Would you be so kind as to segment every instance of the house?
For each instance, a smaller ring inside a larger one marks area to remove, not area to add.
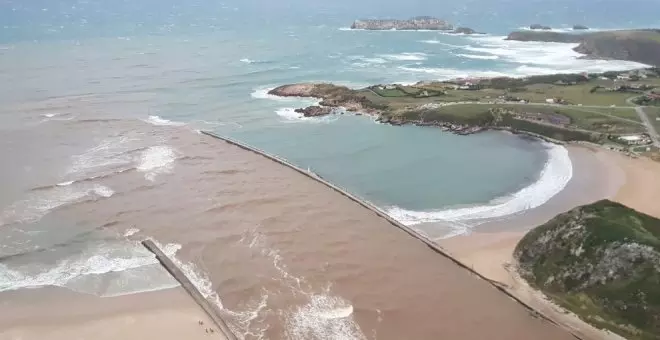
[[[548,98],[544,101],[547,101],[545,102],[549,104],[553,104],[555,103],[555,99],[553,98]]]

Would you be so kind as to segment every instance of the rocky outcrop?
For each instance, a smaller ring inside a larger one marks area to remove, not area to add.
[[[589,30],[589,27],[588,27],[584,25],[580,25],[578,24],[573,26],[573,30]]]
[[[464,34],[468,35],[479,34],[486,34],[484,33],[478,32],[471,28],[467,27],[458,27],[451,33],[458,34]]]
[[[310,107],[296,109],[294,110],[295,112],[303,114],[304,117],[315,117],[324,116],[332,113],[332,108],[328,107],[316,106],[308,106]]]
[[[585,57],[596,59],[611,59],[633,61],[649,65],[660,66],[660,30],[652,29],[648,30],[629,30],[598,32],[577,34],[569,33],[527,31],[513,32],[506,38],[507,40],[553,42],[570,43],[577,43],[581,44],[574,50],[585,55]]]
[[[660,220],[635,211],[620,204],[605,200],[590,205],[574,209],[529,232],[519,243],[514,254],[519,264],[519,272],[529,282],[563,305],[588,321],[607,328],[631,339],[654,339],[660,329]]]
[[[357,91],[349,89],[348,87],[322,83],[321,84],[305,83],[301,84],[293,84],[280,86],[268,92],[269,94],[284,97],[304,97],[321,99],[320,104],[306,108],[296,112],[312,116],[313,115],[322,115],[332,113],[332,108],[342,107],[348,111],[377,115],[381,112],[382,107],[368,100],[364,95]]]
[[[528,27],[532,30],[549,30],[553,29],[551,27],[539,24],[533,24]]]
[[[424,17],[417,17],[406,20],[389,19],[375,20],[357,20],[351,25],[351,29],[378,30],[440,30],[447,31],[453,29],[453,25],[443,20],[432,17],[422,16]]]

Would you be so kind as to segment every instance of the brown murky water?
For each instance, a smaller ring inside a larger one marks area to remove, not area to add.
[[[181,246],[176,255],[211,298],[217,293],[226,318],[240,338],[253,339],[569,339],[567,332],[534,317],[518,304],[372,213],[323,185],[262,157],[193,131],[189,127],[157,126],[133,120],[64,120],[45,122],[41,125],[5,136],[6,141],[18,139],[29,142],[3,146],[14,155],[16,164],[30,164],[24,168],[6,167],[4,176],[39,178],[16,183],[13,192],[38,192],[40,197],[52,195],[51,205],[15,204],[2,215],[6,230],[18,230],[35,223],[49,230],[49,235],[64,234],[56,244],[62,249],[86,243],[120,242],[118,248],[131,250],[139,239],[150,237],[161,243],[175,243]],[[53,241],[30,239],[30,247],[20,250],[5,250],[4,255],[14,260],[28,257],[31,262],[40,251],[29,248],[51,249]],[[35,157],[30,151],[50,147],[50,157]],[[51,175],[32,176],[39,170]],[[122,285],[131,286],[131,280],[125,280]],[[31,176],[21,176],[26,170]]]

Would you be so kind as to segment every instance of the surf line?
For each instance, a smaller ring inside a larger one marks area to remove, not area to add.
[[[231,331],[224,320],[220,317],[216,307],[210,303],[194,285],[185,274],[151,239],[142,241],[143,246],[153,253],[164,268],[176,279],[192,298],[204,311],[228,340],[237,340],[237,338]]]
[[[240,148],[260,155],[296,171],[306,176],[323,184],[371,211],[391,224],[424,243],[435,252],[447,258],[455,264],[488,283],[493,287],[518,303],[535,316],[566,331],[578,340],[584,339],[576,333],[570,326],[557,322],[539,310],[528,304],[507,289],[506,286],[499,282],[488,278],[474,270],[471,266],[465,264],[453,256],[428,237],[420,233],[408,226],[404,225],[391,217],[385,212],[378,207],[350,193],[346,190],[322,178],[314,173],[301,168],[278,156],[270,154],[257,148],[231,138],[222,136],[209,131],[200,131],[201,134],[223,141]]]

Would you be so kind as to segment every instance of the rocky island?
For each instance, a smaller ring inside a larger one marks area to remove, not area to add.
[[[419,16],[407,20],[389,19],[374,19],[356,20],[350,27],[351,29],[374,30],[431,30],[450,31],[454,29],[453,25],[444,20],[427,16]]]
[[[575,30],[589,30],[589,26],[588,28],[587,26],[578,24],[579,25],[574,25],[572,29]]]
[[[467,27],[457,27],[456,29],[452,31],[452,33],[457,34],[463,34],[470,35],[479,34],[481,35],[486,33],[481,32],[477,32],[477,31],[471,28]]]
[[[660,66],[660,29],[646,29],[644,30],[626,30],[582,33],[578,34],[572,33],[564,33],[540,31],[524,31],[512,32],[506,40],[572,43],[580,44],[574,50],[585,55],[585,57],[597,59],[611,59],[633,61],[649,65]]]
[[[532,230],[518,243],[514,255],[518,262],[519,272],[529,283],[542,291],[554,301],[574,312],[584,320],[600,328],[608,329],[629,339],[656,339],[660,331],[660,220],[611,201],[605,200],[593,204],[577,208],[556,217],[547,223]]]
[[[549,26],[547,26],[539,24],[533,24],[529,26],[529,29],[534,30],[550,30],[553,29]]]

